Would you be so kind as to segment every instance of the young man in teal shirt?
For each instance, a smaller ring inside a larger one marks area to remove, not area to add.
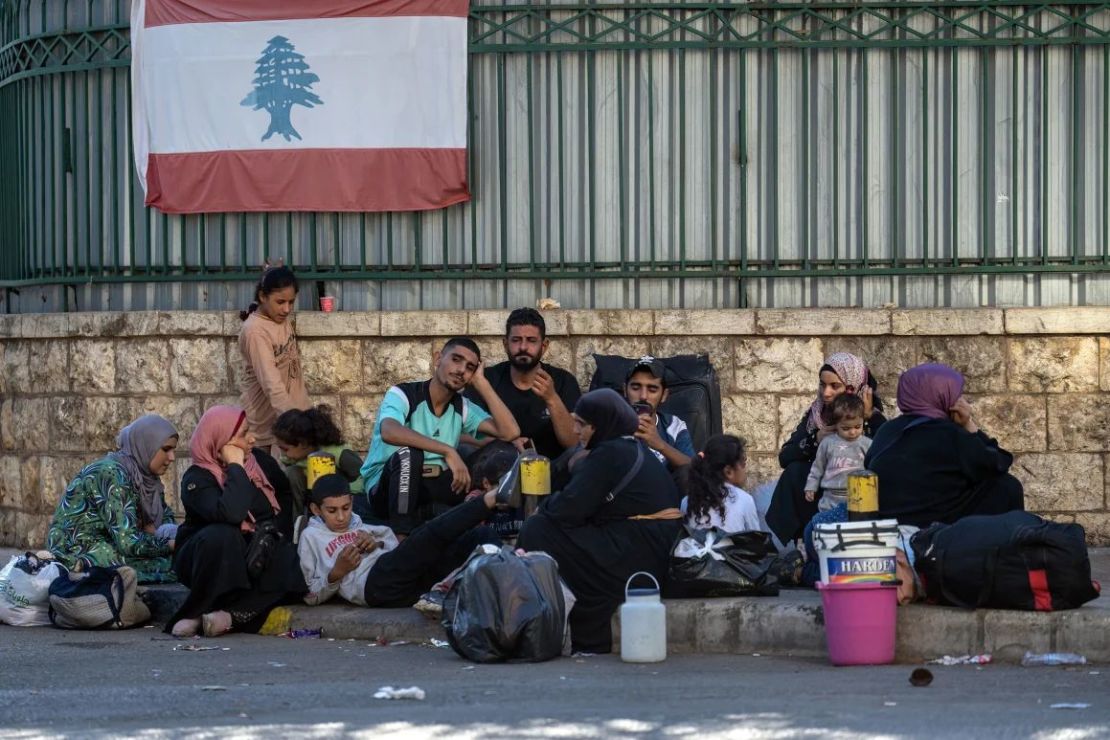
[[[356,497],[354,509],[364,519],[388,524],[397,534],[404,535],[425,521],[461,502],[470,489],[469,473],[456,448],[461,434],[493,436],[508,442],[519,436],[519,427],[484,375],[479,348],[470,338],[454,337],[435,355],[433,376],[429,380],[395,385],[388,390],[379,409],[367,458],[361,470],[366,483],[366,497]],[[468,386],[477,392],[486,404],[489,413],[461,395]]]

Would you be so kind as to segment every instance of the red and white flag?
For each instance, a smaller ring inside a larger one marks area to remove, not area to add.
[[[134,0],[131,25],[134,152],[147,204],[171,213],[238,211],[404,211],[440,208],[468,200],[466,152],[467,0]]]

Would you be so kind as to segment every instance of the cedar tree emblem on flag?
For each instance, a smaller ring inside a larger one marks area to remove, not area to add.
[[[256,75],[253,81],[254,90],[243,99],[240,104],[258,110],[266,109],[270,116],[270,124],[261,141],[265,141],[275,134],[279,134],[290,142],[292,137],[303,139],[292,125],[290,116],[292,105],[299,105],[310,108],[324,104],[322,100],[308,88],[320,79],[316,74],[311,73],[303,55],[296,52],[294,46],[286,37],[278,35],[270,39],[266,48],[257,62]]]

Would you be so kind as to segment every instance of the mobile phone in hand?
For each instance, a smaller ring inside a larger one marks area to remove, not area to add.
[[[642,401],[631,402],[631,406],[638,416],[651,416],[654,412],[654,408],[650,403]]]

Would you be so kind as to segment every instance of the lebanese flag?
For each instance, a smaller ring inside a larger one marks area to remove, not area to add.
[[[147,204],[169,213],[241,211],[410,211],[440,208],[469,200],[466,159],[467,0],[134,0],[131,26],[134,153]]]

